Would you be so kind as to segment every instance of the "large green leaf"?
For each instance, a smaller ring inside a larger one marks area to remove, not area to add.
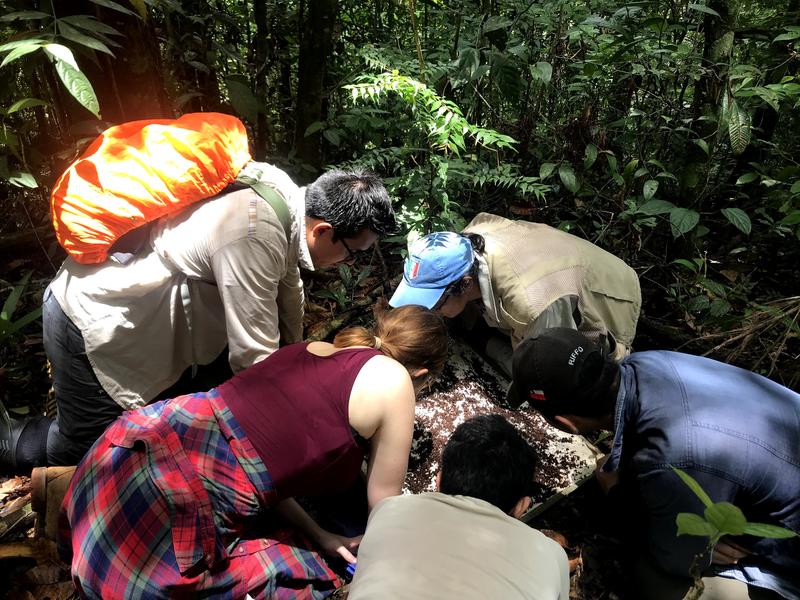
[[[37,188],[38,184],[32,174],[27,172],[15,172],[11,174],[8,180],[11,184],[17,187]]]
[[[57,25],[60,35],[66,39],[89,48],[114,56],[113,52],[101,41],[95,38],[80,32],[76,29],[68,24],[63,22],[58,22]]]
[[[708,14],[713,16],[720,17],[720,14],[716,11],[705,5],[693,3],[688,4],[688,9]]]
[[[139,16],[134,12],[111,0],[89,0],[95,4],[132,16]]]
[[[752,228],[752,224],[748,215],[742,210],[738,208],[723,208],[721,211],[724,216],[736,227],[745,234],[749,234]]]
[[[33,41],[15,48],[9,52],[0,64],[0,68],[21,57],[36,51],[42,47],[42,42],[34,39]]]
[[[713,502],[697,481],[686,472],[673,466],[672,469],[681,479],[696,495],[706,507],[712,506]]]
[[[32,43],[37,43],[41,45],[47,43],[47,40],[36,38],[25,38],[27,39],[17,40],[0,45],[0,52],[5,52],[21,47],[26,46]]]
[[[67,64],[77,70],[79,70],[79,68],[72,52],[69,48],[61,44],[49,43],[44,45],[44,48],[46,52],[56,59]]]
[[[539,174],[540,179],[544,180],[550,176],[555,170],[557,165],[553,163],[546,162],[541,164]]]
[[[668,201],[656,199],[653,199],[641,205],[635,212],[647,215],[653,215],[671,213],[676,208],[674,204]]]
[[[643,196],[646,201],[648,201],[652,199],[658,189],[659,183],[658,181],[651,179],[645,182],[643,186]]]
[[[719,502],[707,507],[704,512],[706,520],[718,530],[723,535],[743,535],[747,522],[745,516],[739,508],[728,502]]]
[[[25,98],[19,100],[15,102],[10,106],[6,112],[7,114],[11,114],[20,110],[37,106],[45,106],[49,104],[42,100],[34,98]]]
[[[530,70],[533,77],[540,80],[546,84],[550,83],[552,76],[552,66],[549,62],[540,61],[530,67]]]
[[[753,182],[759,178],[759,174],[754,172],[748,172],[739,177],[736,182],[736,185],[744,185]]]
[[[26,287],[31,276],[31,270],[24,275],[22,279],[17,285],[13,287],[2,308],[0,311],[0,320],[6,321],[10,321],[17,307],[20,298]]]
[[[591,143],[586,145],[585,152],[584,165],[584,169],[590,169],[596,161],[598,154],[598,147]]]
[[[676,238],[690,231],[696,227],[699,221],[699,213],[693,210],[685,208],[675,208],[670,213],[670,222],[673,235]]]
[[[701,516],[693,513],[679,513],[676,518],[677,530],[677,535],[690,535],[711,537],[717,534],[716,529]]]
[[[769,524],[759,523],[747,523],[744,529],[744,533],[750,535],[773,539],[783,539],[797,537],[798,533],[790,530],[786,528]]]
[[[59,18],[59,22],[64,22],[87,31],[100,34],[113,35],[122,35],[119,31],[99,21],[95,18],[89,15],[76,15]]]
[[[8,22],[18,20],[35,20],[51,18],[50,14],[38,11],[18,11],[8,13],[0,17],[0,21]]]
[[[739,106],[734,99],[729,104],[729,110],[728,119],[729,123],[728,128],[731,145],[734,154],[741,154],[749,144],[751,135],[750,126],[750,118],[746,111]]]
[[[99,104],[95,93],[91,84],[84,74],[70,64],[57,58],[55,60],[55,68],[58,75],[72,96],[85,108],[99,119],[100,117]]]
[[[575,193],[580,189],[580,185],[572,168],[568,163],[561,163],[558,170],[559,176],[563,184],[570,192]]]

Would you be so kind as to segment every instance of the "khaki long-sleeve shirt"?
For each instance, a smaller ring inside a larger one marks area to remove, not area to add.
[[[124,266],[111,260],[99,265],[81,265],[68,257],[50,288],[64,311],[83,334],[88,358],[102,386],[116,402],[127,409],[144,405],[175,382],[188,366],[211,363],[228,344],[230,363],[234,373],[268,356],[282,343],[292,343],[302,339],[303,287],[298,267],[313,268],[304,236],[304,188],[298,188],[283,171],[268,165],[259,165],[264,171],[261,180],[269,184],[283,197],[294,216],[289,240],[272,208],[249,188],[214,197],[155,223],[150,234],[150,247]]]

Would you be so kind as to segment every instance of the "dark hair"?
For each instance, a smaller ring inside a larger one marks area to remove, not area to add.
[[[502,415],[486,414],[469,419],[457,427],[448,441],[442,453],[440,491],[446,494],[471,496],[488,502],[508,513],[522,497],[528,495],[538,461],[535,451],[517,430]]]
[[[334,170],[325,173],[307,187],[305,198],[305,211],[307,216],[330,223],[333,227],[334,239],[353,237],[367,227],[379,235],[395,232],[397,226],[393,209],[387,192],[380,177],[369,171],[358,169],[350,171]]]
[[[428,368],[430,378],[438,376],[444,367],[448,354],[448,336],[446,326],[442,317],[433,311],[418,305],[408,305],[389,310],[385,299],[376,305],[375,310],[376,323],[372,330],[362,327],[351,327],[341,331],[334,337],[333,345],[339,348],[358,346],[376,347],[378,343],[376,337],[380,339],[380,352],[396,360],[408,369]]]
[[[585,369],[585,380],[567,397],[545,402],[532,402],[531,405],[548,418],[552,418],[558,415],[572,415],[590,418],[601,418],[614,413],[616,405],[618,392],[618,379],[620,371],[619,364],[608,356],[603,356],[601,365],[592,369]]]
[[[459,296],[465,294],[471,283],[465,279],[468,277],[472,280],[477,280],[479,265],[478,261],[474,260],[469,271],[457,280],[448,284],[442,295],[442,300],[447,296]],[[485,240],[480,234],[472,233],[462,233],[461,235],[469,240],[474,253],[482,254],[485,248]]]

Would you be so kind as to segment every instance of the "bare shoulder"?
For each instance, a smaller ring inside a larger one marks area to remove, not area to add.
[[[364,383],[375,383],[382,388],[386,388],[392,385],[401,385],[406,384],[411,385],[410,376],[406,368],[395,360],[384,355],[377,355],[366,362],[359,373],[356,382],[360,384],[362,379]]]

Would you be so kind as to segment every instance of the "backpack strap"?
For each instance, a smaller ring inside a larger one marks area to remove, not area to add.
[[[267,202],[273,210],[282,226],[288,243],[291,239],[291,217],[290,212],[283,197],[272,188],[264,183],[255,181],[244,181],[250,187],[263,199]]]

